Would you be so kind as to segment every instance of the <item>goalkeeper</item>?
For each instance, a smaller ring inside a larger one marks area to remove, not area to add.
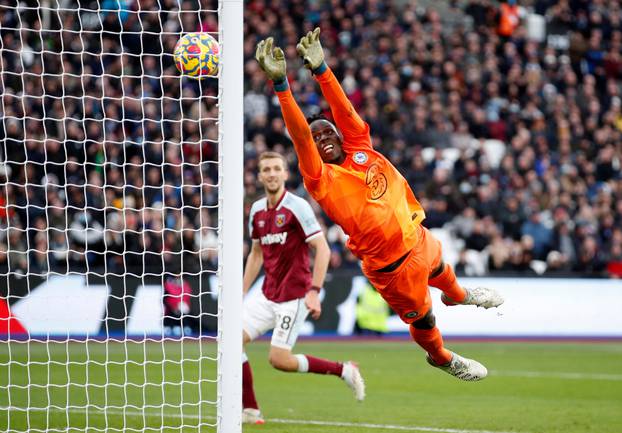
[[[484,379],[488,370],[478,362],[458,355],[446,349],[440,332],[435,323],[428,285],[439,288],[443,292],[442,299],[446,305],[474,305],[486,308],[497,307],[503,303],[503,299],[496,291],[486,288],[467,289],[460,286],[451,266],[442,261],[441,244],[421,223],[425,217],[424,211],[404,178],[387,158],[372,148],[369,126],[360,118],[347,98],[335,76],[324,60],[324,54],[319,38],[321,29],[317,28],[301,38],[296,48],[306,67],[312,71],[331,110],[335,124],[324,118],[305,119],[289,88],[286,73],[286,63],[282,49],[273,46],[273,38],[266,38],[257,45],[256,58],[261,67],[272,81],[279,100],[286,125],[293,141],[305,187],[332,220],[341,226],[349,236],[347,247],[361,260],[364,274],[404,322],[408,324],[411,336],[427,353],[427,362],[460,379],[470,381]]]
[[[342,363],[301,354],[293,355],[292,350],[308,313],[316,320],[322,314],[319,296],[320,287],[324,281],[330,253],[325,237],[310,205],[303,199],[286,190],[285,183],[288,177],[287,163],[283,156],[275,152],[263,152],[258,159],[258,180],[263,184],[265,196],[254,202],[250,210],[248,226],[252,245],[245,268],[243,289],[246,294],[263,266],[265,276],[260,295],[245,299],[243,314],[243,340],[244,346],[269,330],[273,330],[269,355],[270,365],[281,371],[332,375],[340,377],[354,392],[357,400],[362,401],[365,395],[364,381],[356,364],[352,362]],[[242,422],[260,424],[264,423],[254,392],[252,369],[244,352],[242,370],[242,401],[243,405]],[[309,262],[310,246],[316,253],[312,271]]]

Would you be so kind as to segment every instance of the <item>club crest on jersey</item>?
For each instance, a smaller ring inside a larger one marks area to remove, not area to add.
[[[285,215],[283,214],[277,214],[275,220],[275,222],[276,226],[280,228],[281,227],[285,224]]]
[[[356,152],[353,157],[354,162],[358,164],[363,164],[367,162],[368,158],[367,154],[365,152],[359,151],[360,152]]]
[[[258,222],[258,226],[259,228],[263,228],[265,225],[265,221],[263,220],[259,220]]]
[[[376,200],[382,197],[386,191],[388,183],[386,177],[382,171],[380,165],[374,161],[368,168],[366,174],[366,183],[369,189],[369,196],[372,200]]]

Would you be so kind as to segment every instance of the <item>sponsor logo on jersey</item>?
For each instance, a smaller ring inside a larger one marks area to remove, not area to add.
[[[286,218],[284,214],[277,214],[275,219],[275,223],[277,227],[282,227],[285,223],[285,218]]]
[[[278,244],[282,245],[285,244],[287,236],[287,232],[281,232],[283,233],[267,234],[265,235],[260,238],[260,241],[262,245],[267,245]]]
[[[367,154],[365,152],[359,151],[360,152],[356,152],[353,157],[354,162],[358,164],[363,164],[367,162],[368,158]]]

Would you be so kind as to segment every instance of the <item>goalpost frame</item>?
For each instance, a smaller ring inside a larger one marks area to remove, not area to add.
[[[218,180],[211,180],[214,157],[202,147],[213,143],[213,81],[191,82],[175,70],[170,49],[181,34],[197,30],[203,16],[217,11],[181,2],[177,11],[163,9],[160,2],[150,10],[131,10],[120,4],[83,6],[75,2],[42,0],[37,3],[7,5],[2,21],[4,39],[0,60],[2,124],[10,150],[0,163],[17,169],[4,175],[5,214],[1,246],[9,255],[0,275],[4,285],[8,348],[0,356],[0,387],[7,391],[0,408],[0,431],[57,432],[80,429],[117,432],[201,429],[226,433],[241,432],[243,210],[243,0],[218,0],[221,67],[218,76]],[[214,205],[211,196],[196,203],[185,198],[205,183],[209,172],[209,188],[218,183],[218,346],[213,348],[213,337],[205,337],[206,351],[200,346],[204,317],[212,330],[213,306],[202,303],[213,272],[213,238],[202,234],[213,235],[214,224],[208,222]],[[164,330],[162,312],[166,298],[184,299],[187,294],[194,302],[163,316],[180,320],[176,330]],[[162,287],[165,277],[186,278],[197,280],[200,293],[179,289],[183,295],[168,294]],[[197,331],[185,332],[185,317],[197,319]],[[122,30],[110,32],[103,22],[108,16]],[[9,278],[23,281],[9,291]],[[134,16],[125,29],[123,15]],[[194,99],[187,106],[186,87]],[[157,175],[147,182],[147,170]],[[96,199],[86,200],[87,190]],[[203,136],[203,125],[210,135]]]
[[[219,78],[219,157],[220,161],[219,184],[219,248],[218,289],[219,303],[218,310],[218,377],[217,428],[218,433],[241,433],[242,345],[242,337],[241,308],[242,304],[243,214],[243,14],[243,0],[220,0],[219,39],[221,50]]]

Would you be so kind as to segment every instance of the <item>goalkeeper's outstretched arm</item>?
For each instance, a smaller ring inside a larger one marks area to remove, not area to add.
[[[272,81],[279,100],[285,124],[294,144],[295,150],[298,156],[301,174],[306,178],[317,179],[322,175],[323,163],[313,139],[310,128],[302,111],[296,102],[289,87],[286,75],[286,63],[282,49],[278,47],[273,48],[273,38],[268,38],[259,42],[256,52],[256,58],[261,67]]]
[[[297,51],[302,58],[306,67],[312,71],[320,85],[323,94],[330,106],[336,125],[343,134],[345,138],[363,135],[369,135],[369,127],[360,117],[347,97],[340,84],[330,68],[327,65],[324,58],[324,52],[319,38],[320,34],[320,27],[309,33],[301,38],[297,46]]]

